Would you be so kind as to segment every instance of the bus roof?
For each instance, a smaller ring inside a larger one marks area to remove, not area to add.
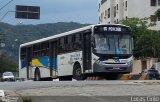
[[[130,27],[125,25],[119,24],[97,24],[95,25],[91,25],[77,29],[62,33],[51,36],[44,38],[36,40],[22,44],[19,46],[22,47],[27,46],[42,42],[51,40],[57,38],[68,35],[79,32],[87,30],[92,29],[92,27],[100,25],[113,25],[111,26],[116,25],[127,27]]]

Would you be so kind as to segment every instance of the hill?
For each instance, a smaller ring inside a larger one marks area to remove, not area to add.
[[[16,62],[18,62],[18,54],[19,46],[20,44],[35,40],[46,37],[50,36],[64,32],[75,29],[89,25],[87,24],[83,24],[72,22],[59,22],[57,23],[42,24],[36,25],[11,25],[4,23],[0,23],[0,34],[4,34],[5,42],[6,44],[4,50],[5,50],[7,55],[8,55],[14,59],[16,59]]]

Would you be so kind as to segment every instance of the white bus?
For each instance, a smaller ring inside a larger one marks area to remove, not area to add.
[[[19,74],[20,78],[27,78],[31,79],[40,80],[44,78],[59,78],[59,80],[70,80],[73,78],[77,80],[83,80],[89,75],[99,75],[113,77],[119,74],[128,73],[132,72],[132,64],[133,56],[132,52],[133,44],[131,31],[130,27],[124,25],[116,24],[102,25],[98,24],[96,25],[92,25],[78,29],[63,33],[52,36],[34,41],[26,43],[20,45],[19,56]]]

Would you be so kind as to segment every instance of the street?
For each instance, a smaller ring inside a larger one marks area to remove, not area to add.
[[[22,102],[19,97],[24,98],[27,97],[31,98],[34,102],[52,102],[53,98],[55,101],[53,102],[76,102],[74,101],[81,102],[109,102],[128,102],[135,101],[139,102],[140,99],[146,100],[143,102],[150,102],[149,100],[153,99],[155,100],[151,102],[153,102],[160,99],[160,92],[159,94],[160,86],[160,81],[156,81],[152,80],[154,81],[73,81],[67,82],[69,81],[63,82],[35,82],[14,82],[8,82],[0,83],[0,89],[1,89],[5,90],[7,99],[11,100],[15,99],[14,100],[13,102],[17,102],[16,98],[17,99],[19,98],[19,102]]]

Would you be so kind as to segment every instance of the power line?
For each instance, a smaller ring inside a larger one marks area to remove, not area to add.
[[[0,8],[0,11],[13,1],[14,0],[10,0],[10,1]]]
[[[7,11],[0,19],[0,23],[6,15],[11,12],[16,12],[14,11]]]

